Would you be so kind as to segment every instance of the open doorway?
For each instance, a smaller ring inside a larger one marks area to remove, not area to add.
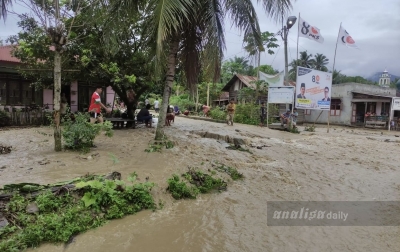
[[[366,110],[366,106],[365,102],[357,102],[353,104],[353,117],[355,117],[353,123],[357,125],[363,125],[364,123]]]
[[[70,105],[71,97],[71,90],[70,85],[63,85],[61,89],[61,97],[62,99],[64,93],[68,104],[69,105]]]

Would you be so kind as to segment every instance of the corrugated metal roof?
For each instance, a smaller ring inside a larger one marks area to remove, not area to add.
[[[254,82],[258,80],[258,78],[253,76],[242,75],[236,74],[236,75],[244,84],[250,88],[255,89],[256,89],[256,86]]]
[[[13,57],[11,52],[12,52],[14,46],[8,45],[6,46],[0,46],[0,61],[7,62],[20,63],[20,60],[17,58]]]

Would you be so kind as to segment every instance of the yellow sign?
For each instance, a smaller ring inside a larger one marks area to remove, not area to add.
[[[305,104],[310,105],[311,104],[311,100],[309,99],[302,99],[298,98],[297,101],[298,104]]]

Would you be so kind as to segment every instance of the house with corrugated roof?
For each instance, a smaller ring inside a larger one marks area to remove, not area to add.
[[[231,79],[222,89],[222,91],[230,93],[229,94],[229,100],[233,98],[236,102],[238,99],[238,94],[240,89],[247,88],[256,89],[256,84],[254,83],[258,80],[257,77],[244,75],[236,74],[231,78]]]

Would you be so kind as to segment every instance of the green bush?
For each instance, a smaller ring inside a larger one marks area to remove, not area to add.
[[[151,191],[155,184],[149,182],[139,183],[136,182],[136,173],[129,175],[128,182],[117,180],[107,180],[98,176],[90,181],[83,178],[77,183],[73,189],[67,189],[63,186],[64,190],[54,194],[49,191],[42,191],[36,198],[15,192],[12,198],[2,210],[2,212],[10,222],[4,227],[0,229],[0,251],[5,252],[21,251],[27,248],[36,247],[43,243],[56,243],[63,242],[68,244],[75,235],[100,226],[110,219],[122,218],[123,216],[136,213],[144,209],[157,209]],[[28,213],[26,209],[29,204],[36,205],[39,211],[34,214]]]
[[[236,106],[236,109],[234,118],[234,122],[239,123],[253,125],[258,125],[260,122],[260,107],[259,105],[249,104],[242,104]]]
[[[218,108],[213,108],[209,113],[209,114],[212,119],[219,120],[226,120],[226,117],[227,113],[219,108],[217,107]]]
[[[65,148],[88,152],[93,145],[94,138],[102,132],[100,131],[105,131],[105,135],[109,137],[113,136],[112,123],[108,121],[103,123],[95,124],[91,124],[89,121],[89,115],[87,114],[77,113],[74,120],[67,118],[67,120],[63,122],[63,130],[62,134]]]
[[[195,105],[195,103],[190,100],[189,99],[188,95],[184,94],[183,95],[177,96],[171,96],[170,99],[170,104],[179,107],[180,111],[184,111],[185,110],[190,108],[188,107],[194,107]]]
[[[3,110],[0,110],[0,127],[9,126],[11,122],[11,119],[7,112]]]

